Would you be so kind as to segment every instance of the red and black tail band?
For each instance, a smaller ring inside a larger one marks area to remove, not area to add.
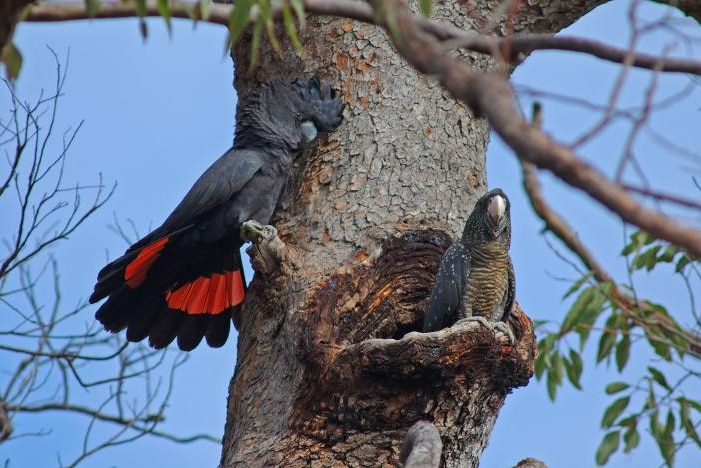
[[[158,349],[167,346],[177,337],[178,347],[188,351],[195,348],[204,336],[210,347],[220,347],[226,342],[229,332],[231,318],[237,315],[245,296],[245,283],[239,250],[236,242],[229,241],[197,246],[197,249],[184,248],[167,235],[127,254],[103,269],[98,276],[98,282],[89,301],[94,302],[109,295],[108,300],[96,311],[96,317],[108,331],[115,332],[127,329],[127,340],[140,341],[148,336],[150,345]]]

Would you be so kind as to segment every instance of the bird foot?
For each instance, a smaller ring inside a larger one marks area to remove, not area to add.
[[[494,332],[498,330],[505,334],[509,340],[509,343],[512,344],[515,342],[515,338],[509,326],[505,323],[500,321],[498,322],[491,322],[487,321],[484,317],[480,316],[471,316],[464,318],[460,319],[457,323],[473,322],[477,322],[479,323],[491,331]]]
[[[513,345],[515,342],[515,338],[513,332],[506,322],[498,321],[500,322],[495,322],[492,326],[494,331],[498,330],[505,334],[509,340],[509,344]]]
[[[250,220],[243,223],[240,229],[240,236],[242,240],[250,242],[252,244],[246,251],[249,255],[253,267],[255,271],[263,274],[270,274],[279,269],[280,265],[287,257],[287,248],[285,244],[278,236],[278,231],[274,226],[268,225],[263,225],[254,220]]]
[[[484,326],[485,327],[490,330],[494,330],[492,326],[484,317],[480,316],[471,316],[460,319],[456,323],[461,324],[459,323],[473,322],[477,322]]]

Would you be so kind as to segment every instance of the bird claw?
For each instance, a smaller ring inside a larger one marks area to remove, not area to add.
[[[515,338],[513,333],[507,323],[501,321],[493,323],[493,328],[495,331],[498,330],[505,334],[508,338],[511,345],[515,344]]]
[[[472,316],[460,319],[456,324],[459,324],[469,322],[477,322],[484,326],[492,332],[499,331],[506,335],[509,340],[510,344],[512,344],[515,342],[515,338],[509,326],[505,323],[501,321],[495,322],[490,322],[482,316]]]
[[[278,231],[274,226],[268,225],[262,225],[254,220],[250,220],[243,223],[240,229],[240,237],[245,242],[251,242],[252,245],[246,250],[250,257],[252,265],[255,271],[265,274],[269,274],[279,269],[280,265],[287,257],[287,251],[286,246],[282,240],[278,237]]]
[[[271,225],[263,225],[254,220],[250,220],[243,223],[240,229],[240,236],[243,241],[255,244],[260,244],[265,241],[269,241],[278,236],[277,229]]]
[[[461,319],[457,322],[455,323],[460,324],[470,322],[477,322],[479,323],[490,330],[493,330],[493,328],[490,324],[484,317],[480,316],[470,316]]]

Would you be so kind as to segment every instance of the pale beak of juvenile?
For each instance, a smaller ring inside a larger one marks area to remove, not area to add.
[[[499,195],[495,195],[489,202],[488,209],[488,213],[495,225],[498,225],[501,219],[504,215],[506,207],[506,203],[503,197]]]
[[[316,127],[313,122],[309,121],[305,121],[301,123],[302,132],[306,143],[313,141],[316,138],[318,133]]]

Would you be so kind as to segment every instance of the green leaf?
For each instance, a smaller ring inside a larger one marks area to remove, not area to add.
[[[300,57],[304,57],[304,50],[301,42],[298,36],[291,9],[288,4],[283,4],[282,8],[283,20],[285,26],[288,34],[297,52]]]
[[[638,270],[643,268],[647,266],[651,258],[654,260],[655,256],[652,252],[648,250],[640,254],[636,257],[632,263],[633,270]]]
[[[593,273],[589,272],[583,276],[572,284],[572,285],[565,293],[562,299],[565,299],[581,288],[583,284],[592,277]]]
[[[395,43],[401,42],[401,37],[399,34],[399,28],[397,18],[397,14],[396,10],[391,2],[381,2],[382,7],[383,19],[387,30]]]
[[[228,26],[229,32],[229,39],[228,41],[229,47],[235,44],[244,30],[248,23],[252,1],[250,0],[237,0],[234,7],[230,13]],[[261,21],[260,14],[256,21],[256,25]],[[255,31],[254,33],[254,41],[255,39]]]
[[[249,70],[253,70],[257,65],[257,63],[260,51],[260,42],[262,33],[263,21],[262,15],[259,15],[253,27],[251,49],[251,62],[250,60]]]
[[[648,233],[644,231],[638,231],[634,236],[636,237],[636,241],[639,245],[643,246],[648,245],[655,241],[654,237]]]
[[[659,263],[660,262],[672,263],[676,254],[680,252],[679,248],[673,245],[668,245],[663,252],[658,258]]]
[[[543,353],[538,355],[535,361],[534,366],[535,375],[537,380],[541,380],[543,374],[546,368],[549,367],[550,362],[548,354]]]
[[[651,243],[656,239],[643,231],[635,231],[630,237],[631,241],[623,250],[620,254],[626,256],[633,252],[638,250],[644,246]]]
[[[563,371],[563,362],[562,358],[558,352],[554,352],[551,358],[551,362],[552,364],[548,370],[547,377],[547,388],[549,397],[553,402],[556,396],[557,388],[562,383]]]
[[[538,351],[536,360],[534,365],[536,378],[540,380],[545,370],[549,368],[551,364],[550,357],[553,346],[557,337],[555,333],[550,333],[538,342]]]
[[[597,465],[601,466],[607,463],[610,457],[618,448],[620,440],[620,431],[612,431],[607,434],[603,439],[597,450],[596,455],[596,461]]]
[[[623,412],[627,407],[630,401],[630,396],[625,396],[627,397],[620,398],[616,400],[606,409],[602,418],[601,424],[602,428],[608,428],[612,426],[616,420]]]
[[[568,378],[573,385],[578,389],[582,389],[580,382],[582,372],[583,368],[583,363],[581,358],[579,354],[572,349],[571,348],[569,354],[570,360],[570,364],[565,360],[565,367],[567,374]]]
[[[306,26],[306,17],[302,0],[291,0],[290,2],[299,22],[300,30],[304,30]]]
[[[616,333],[604,332],[601,337],[599,344],[597,355],[597,363],[601,362],[604,359],[611,353],[616,342]]]
[[[651,346],[655,351],[657,355],[658,355],[664,359],[668,362],[672,360],[672,356],[670,348],[668,344],[664,342],[652,335],[648,335],[648,340]]]
[[[210,0],[199,0],[198,4],[199,8],[199,16],[202,20],[206,20],[209,18],[210,6]]]
[[[622,339],[618,343],[616,346],[616,363],[618,371],[621,372],[625,367],[628,361],[630,355],[631,341],[629,335],[623,335]]]
[[[605,392],[610,395],[621,392],[622,391],[630,387],[629,386],[628,384],[624,382],[614,382],[609,384],[605,387]]]
[[[594,286],[590,286],[583,291],[577,298],[564,319],[561,329],[561,333],[565,333],[572,329],[576,325],[580,323],[583,315],[592,299],[596,290]]]
[[[633,449],[637,447],[640,441],[640,436],[635,426],[633,426],[628,428],[624,434],[623,438],[625,443],[624,448],[624,453],[630,453]]]
[[[136,0],[136,12],[139,17],[142,17],[146,16],[147,12],[146,4],[146,0]]]
[[[157,0],[157,9],[159,13],[163,18],[166,24],[169,35],[172,35],[171,14],[169,6],[169,0]]]
[[[663,431],[659,439],[657,439],[659,447],[664,459],[668,466],[673,466],[676,452],[676,446],[674,442],[673,435],[675,424],[674,416],[671,410],[667,413],[667,420]]]
[[[22,56],[19,50],[13,42],[8,42],[2,50],[2,63],[4,63],[7,76],[10,81],[14,81],[18,77],[23,61]]]
[[[431,12],[432,3],[431,0],[420,0],[420,8],[421,12],[425,17],[429,17]]]
[[[91,18],[95,16],[99,10],[100,6],[100,0],[85,0],[86,10],[87,15]]]
[[[680,273],[691,261],[688,255],[684,254],[677,262],[676,266],[675,267],[675,272]]]
[[[663,387],[668,390],[671,390],[671,388],[666,380],[665,376],[660,371],[653,367],[649,366],[647,369],[654,380],[656,382]]]
[[[538,330],[539,329],[546,324],[551,322],[550,320],[534,319],[532,321],[534,330]]]
[[[648,260],[646,264],[647,271],[651,271],[655,266],[658,262],[657,256],[659,251],[660,251],[662,246],[658,245],[654,247],[648,252],[649,254]]]
[[[650,417],[650,431],[654,438],[657,440],[660,438],[663,432],[659,419],[659,411],[655,410]]]
[[[585,326],[579,325],[581,326],[577,326],[575,330],[578,334],[580,339],[579,347],[580,351],[583,351],[586,343],[591,332],[591,327],[587,326]]]
[[[648,393],[644,407],[645,411],[656,407],[657,403],[656,401],[656,397],[652,381],[648,381]]]
[[[633,243],[628,243],[621,252],[622,257],[623,256],[627,256],[629,255],[636,250],[637,246]]]
[[[669,410],[667,414],[667,418],[665,426],[663,433],[670,436],[672,435],[675,427],[676,426],[674,414],[673,414],[672,410]]]
[[[262,17],[264,19],[263,23],[265,27],[268,39],[272,47],[276,53],[281,54],[281,47],[277,38],[275,35],[272,8],[269,0],[260,0],[259,4],[260,8],[260,12],[259,17]]]
[[[688,437],[694,441],[697,445],[697,446],[701,447],[701,439],[698,434],[695,428],[695,425],[692,421],[690,415],[690,406],[688,400],[682,397],[677,399],[680,404],[680,417],[681,425]]]
[[[694,400],[686,400],[688,404],[698,412],[701,413],[701,403],[698,402]]]

